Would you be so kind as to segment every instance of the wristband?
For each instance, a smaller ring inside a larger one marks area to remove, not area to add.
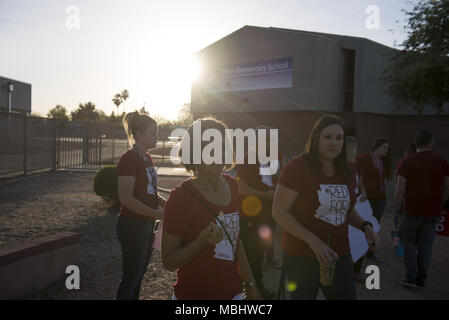
[[[365,233],[366,233],[365,230],[366,225],[368,225],[373,229],[374,229],[372,223],[368,221],[364,221],[361,226],[360,229]]]

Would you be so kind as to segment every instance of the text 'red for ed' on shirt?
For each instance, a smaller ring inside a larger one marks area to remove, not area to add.
[[[301,155],[294,158],[289,162],[282,172],[279,183],[284,186],[298,193],[298,196],[291,207],[290,211],[297,220],[300,223],[322,241],[327,244],[341,257],[350,253],[350,249],[348,237],[348,217],[354,206],[356,198],[354,193],[355,183],[355,179],[353,175],[346,183],[337,173],[332,177],[328,177],[321,175],[313,168],[309,164],[305,158]],[[284,230],[282,248],[288,254],[303,257],[317,258],[306,242],[292,235],[286,230]]]

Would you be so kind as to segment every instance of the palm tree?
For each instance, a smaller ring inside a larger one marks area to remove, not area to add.
[[[129,97],[129,93],[128,90],[124,89],[123,91],[122,89],[121,96],[123,103],[125,103],[125,102],[128,98]]]
[[[118,115],[119,113],[119,106],[122,104],[123,100],[121,95],[119,94],[115,94],[112,100],[113,102],[116,106],[118,110]]]

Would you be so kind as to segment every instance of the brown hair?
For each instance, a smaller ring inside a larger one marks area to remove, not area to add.
[[[334,160],[335,168],[338,174],[346,181],[350,178],[350,173],[347,167],[346,144],[346,131],[342,119],[334,115],[324,115],[317,120],[311,132],[305,147],[303,155],[312,168],[313,168],[321,175],[323,175],[323,171],[319,157],[319,139],[322,132],[328,126],[336,124],[341,126],[343,130],[343,146],[342,150],[338,156]]]
[[[373,152],[376,150],[385,143],[389,145],[387,154],[386,156],[382,158],[383,166],[384,171],[385,169],[386,177],[391,180],[393,174],[392,169],[392,162],[391,145],[388,138],[382,137],[378,138],[377,138],[373,141],[371,151]]]
[[[179,150],[178,155],[181,159],[181,163],[187,170],[192,172],[198,176],[199,168],[202,164],[193,164],[193,145],[194,144],[193,137],[193,128],[194,124],[200,122],[201,126],[201,131],[200,136],[202,137],[204,131],[208,129],[217,129],[222,135],[225,139],[227,138],[226,133],[226,129],[229,129],[224,122],[218,120],[211,116],[201,118],[194,121],[188,128],[185,135],[183,137],[181,142],[181,146]],[[190,151],[189,159],[189,163],[182,163],[182,146],[185,139],[189,139]],[[224,164],[224,170],[227,171],[234,169],[235,165],[235,156],[233,152],[233,164]],[[201,143],[201,156],[204,147]],[[222,142],[224,147],[225,142],[224,139]]]
[[[128,138],[128,142],[129,142],[131,146],[135,143],[135,137],[138,131],[142,132],[146,129],[152,125],[157,125],[156,121],[149,116],[145,114],[141,114],[137,111],[133,112],[127,113],[123,119],[123,125]]]

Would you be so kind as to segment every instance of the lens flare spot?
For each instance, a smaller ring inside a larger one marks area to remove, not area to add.
[[[262,205],[261,200],[254,196],[250,196],[245,198],[242,202],[242,210],[245,215],[250,216],[255,216],[259,214],[262,208]]]
[[[287,291],[289,292],[293,292],[297,290],[297,284],[293,281],[289,282],[288,281],[287,287]]]
[[[260,238],[267,241],[271,239],[272,235],[271,230],[268,226],[264,225],[260,226],[258,231]]]

